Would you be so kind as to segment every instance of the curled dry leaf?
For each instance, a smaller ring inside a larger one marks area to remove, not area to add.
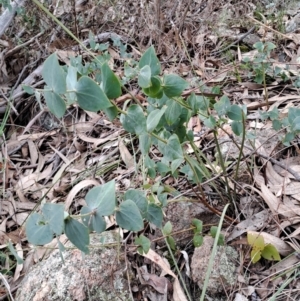
[[[78,192],[82,189],[91,185],[98,186],[99,184],[99,182],[93,179],[89,179],[91,180],[84,180],[75,185],[71,190],[68,195],[65,202],[65,210],[68,211],[68,210],[71,205],[74,198]]]

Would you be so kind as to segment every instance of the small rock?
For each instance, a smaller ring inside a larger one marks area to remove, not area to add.
[[[210,277],[206,293],[211,297],[212,297],[220,293],[224,292],[224,288],[229,289],[234,285],[237,280],[237,272],[238,254],[235,249],[229,246],[218,246],[217,252]],[[211,237],[207,236],[204,238],[202,246],[195,249],[192,259],[191,265],[192,275],[193,281],[197,283],[200,289],[202,290],[206,275],[209,260],[212,253],[212,248],[215,240]]]
[[[117,246],[111,247],[94,247],[101,242],[108,243],[117,242],[117,233],[113,232],[104,232],[100,234],[91,234],[90,243],[93,248],[90,248],[90,254],[83,257],[81,252],[77,249],[67,249],[63,254],[65,263],[63,264],[58,250],[54,251],[47,259],[34,266],[30,272],[24,278],[17,292],[15,300],[20,301],[30,300],[33,301],[91,301],[93,300],[110,301],[119,300],[131,300],[128,288],[128,282],[123,276],[125,269],[124,261],[120,257],[120,264],[118,260]],[[67,246],[71,246],[70,242]]]
[[[182,231],[182,230],[191,228],[193,218],[196,218],[200,220],[205,224],[211,224],[219,222],[219,217],[215,214],[207,209],[203,204],[196,200],[193,202],[186,201],[176,202],[170,203],[165,209],[165,217],[163,223],[164,224],[169,221],[171,222],[172,226],[172,232],[182,232],[175,235],[174,236],[175,241],[178,246],[183,247],[190,241],[191,241],[194,233],[192,230],[188,231]],[[156,234],[157,238],[158,237],[162,236],[161,230],[157,229]],[[158,245],[163,245],[166,243],[162,240],[158,241]]]

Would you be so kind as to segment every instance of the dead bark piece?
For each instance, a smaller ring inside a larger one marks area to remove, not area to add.
[[[16,0],[10,4],[12,8],[9,11],[8,7],[0,17],[0,38],[2,35],[9,26],[13,19],[15,15],[16,11],[17,8],[22,7],[23,7],[26,1],[27,0]]]

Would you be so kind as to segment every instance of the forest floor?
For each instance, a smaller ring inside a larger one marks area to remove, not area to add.
[[[201,87],[202,94],[219,101],[220,95],[228,95],[230,102],[247,107],[246,131],[256,133],[256,153],[245,152],[243,160],[254,163],[252,175],[246,170],[241,171],[237,182],[229,169],[228,176],[232,177],[231,188],[236,187],[236,202],[227,213],[233,221],[222,224],[226,244],[234,247],[239,252],[238,275],[235,284],[221,294],[227,300],[272,300],[299,300],[298,260],[300,215],[299,210],[300,186],[298,174],[300,170],[299,143],[297,135],[287,144],[281,143],[286,130],[274,130],[277,121],[261,118],[261,113],[274,112],[282,118],[288,115],[288,109],[299,107],[300,4],[295,1],[282,2],[225,0],[141,1],[70,1],[54,1],[46,7],[77,37],[88,44],[97,36],[100,47],[94,53],[110,55],[109,64],[120,79],[126,78],[126,66],[139,59],[146,49],[153,45],[162,66],[163,73],[175,73],[187,80],[193,89]],[[59,119],[50,113],[43,101],[37,101],[36,95],[30,95],[22,89],[22,84],[38,88],[42,87],[41,67],[49,55],[56,53],[62,66],[70,64],[70,57],[80,57],[88,63],[89,57],[66,32],[31,1],[16,15],[11,25],[0,38],[0,112],[1,122],[0,183],[2,188],[0,194],[0,270],[13,292],[34,263],[42,259],[42,255],[31,252],[33,247],[27,241],[24,229],[24,223],[33,210],[38,210],[40,202],[65,203],[70,213],[76,214],[84,204],[84,197],[95,180],[101,185],[115,178],[117,193],[123,193],[130,188],[136,189],[159,182],[170,189],[169,202],[180,199],[198,199],[191,185],[169,173],[152,178],[141,167],[141,157],[136,140],[125,132],[119,120],[110,121],[104,114],[87,112],[75,106],[70,107],[64,117]],[[222,213],[225,203],[214,193],[217,186],[229,203],[222,175],[214,174],[216,179],[212,187],[209,182],[203,184],[209,206],[207,216],[200,216],[204,223],[204,233],[209,232],[208,224],[218,225],[217,211]],[[251,249],[247,240],[248,231],[257,231],[280,252],[282,260],[278,263],[264,258],[253,264],[250,255]],[[194,133],[198,147],[218,166],[214,137],[196,115],[187,127]],[[231,143],[232,130],[228,124],[227,133],[219,132],[219,137],[227,148],[224,157],[229,165],[237,160],[238,153]],[[127,92],[114,101],[121,107],[130,100],[129,92],[138,97],[144,107],[148,101],[133,80],[126,83]],[[185,261],[180,251],[185,251],[191,261],[194,250],[190,243],[180,244],[181,237],[173,236],[178,245],[174,256],[181,267]],[[166,213],[164,223],[172,219],[174,233],[184,229],[179,216],[174,217],[178,208],[173,208]],[[25,262],[18,265],[7,247],[10,240]],[[159,235],[149,226],[144,234],[155,241]],[[8,297],[7,285],[0,286],[0,300]],[[158,149],[150,151],[152,160],[159,157]],[[185,278],[191,288],[195,285],[190,278]],[[187,221],[197,217],[190,211]],[[184,237],[192,240],[192,234],[187,232]],[[256,58],[262,58],[267,65],[259,63]],[[142,295],[136,294],[136,300],[142,300]],[[276,47],[268,52],[267,45]],[[217,212],[210,212],[212,206]]]

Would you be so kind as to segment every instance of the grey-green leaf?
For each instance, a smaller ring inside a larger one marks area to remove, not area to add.
[[[97,83],[90,78],[86,76],[82,76],[79,80],[76,85],[76,93],[79,106],[83,109],[89,111],[96,112],[112,106],[112,105],[106,95],[102,90]]]
[[[138,77],[138,85],[143,88],[147,88],[151,86],[151,69],[149,65],[144,65],[140,70]]]
[[[57,235],[59,235],[63,233],[64,227],[64,206],[65,205],[61,204],[45,203],[42,209],[43,215],[48,223],[52,232],[53,232]]]
[[[8,243],[8,247],[13,256],[16,258],[18,264],[23,264],[24,260],[20,257],[15,249],[12,244],[10,240]]]
[[[62,94],[66,92],[66,75],[62,68],[59,64],[57,57],[55,53],[51,54],[46,60],[43,65],[42,72],[43,79],[44,79],[48,87],[58,94]]]
[[[66,79],[67,89],[67,90],[71,91],[75,91],[76,90],[77,78],[77,68],[70,66],[69,65]],[[66,95],[66,96],[68,100],[68,104],[71,104],[75,102],[76,100],[76,94],[73,92],[68,92]]]
[[[128,109],[126,115],[122,114],[120,119],[123,126],[125,130],[131,133],[134,133],[138,135],[142,134],[146,132],[146,119],[143,111],[141,107],[137,105],[131,105]]]
[[[181,105],[179,104],[175,101],[171,99],[170,98],[167,102],[167,108],[165,113],[165,117],[168,124],[171,125],[178,121],[179,116],[181,115],[182,109]]]
[[[148,132],[152,132],[156,127],[158,124],[162,116],[165,112],[167,108],[167,106],[163,106],[163,108],[154,110],[148,115],[147,120],[147,130]]]
[[[120,206],[118,211],[116,211],[116,220],[119,226],[127,230],[131,231],[135,231],[135,232],[143,229],[143,220],[139,210],[136,204],[131,200],[127,200],[122,202]]]
[[[120,81],[110,68],[107,63],[105,63],[101,66],[102,82],[102,86],[105,93],[109,99],[113,99],[118,97],[122,94]]]
[[[141,58],[139,62],[139,67],[141,70],[144,66],[149,65],[151,69],[151,74],[152,76],[159,75],[161,71],[161,67],[160,62],[157,57],[153,46],[152,46],[146,50]]]
[[[94,187],[87,193],[85,200],[87,204],[87,205],[91,210],[96,209],[103,214],[101,215],[103,216],[108,216],[112,214],[114,212],[116,204],[115,201],[116,197],[115,192],[115,182],[116,181],[112,180],[100,186]]]
[[[57,93],[50,91],[44,91],[44,95],[46,102],[47,105],[51,113],[52,113],[58,118],[62,118],[65,113],[66,109],[66,105],[64,101]]]
[[[174,74],[168,74],[164,76],[163,81],[163,90],[166,96],[170,98],[177,96],[180,96],[183,91],[188,87],[188,82],[183,79],[179,76]]]
[[[150,248],[151,244],[150,240],[142,234],[140,236],[135,238],[135,244],[139,246],[141,246],[141,250],[146,254],[147,254]]]
[[[243,117],[243,112],[241,108],[242,107],[238,107],[240,106],[234,104],[234,105],[231,106],[227,112],[228,117],[232,120],[237,121],[242,121]]]
[[[152,203],[151,202],[148,206],[147,210],[147,214],[146,219],[150,222],[157,226],[157,227],[161,228],[162,225],[163,215],[161,207],[158,206]]]
[[[82,220],[85,226],[88,227],[91,232],[94,231],[98,232],[96,233],[101,233],[105,231],[106,227],[106,223],[101,214],[101,212],[96,211],[92,210],[88,207],[82,207],[81,211],[81,215],[83,215],[85,216],[82,216]],[[91,215],[86,215],[86,214],[90,214]]]
[[[129,199],[135,202],[139,209],[143,218],[147,217],[146,216],[148,201],[146,197],[144,192],[139,190],[132,189],[126,191],[124,197],[125,200]]]
[[[49,225],[40,214],[36,213],[32,213],[29,217],[26,223],[26,227],[25,228],[28,241],[34,245],[44,245],[50,242],[53,238],[53,234],[51,230]]]
[[[144,155],[148,154],[149,150],[151,146],[152,140],[151,142],[151,137],[148,133],[144,133],[144,134],[139,135],[139,146],[142,154]]]
[[[68,218],[65,223],[65,233],[74,246],[75,246],[80,250],[85,253],[89,253],[89,248],[88,250],[89,242],[89,235],[88,228],[76,220],[71,218]]]

